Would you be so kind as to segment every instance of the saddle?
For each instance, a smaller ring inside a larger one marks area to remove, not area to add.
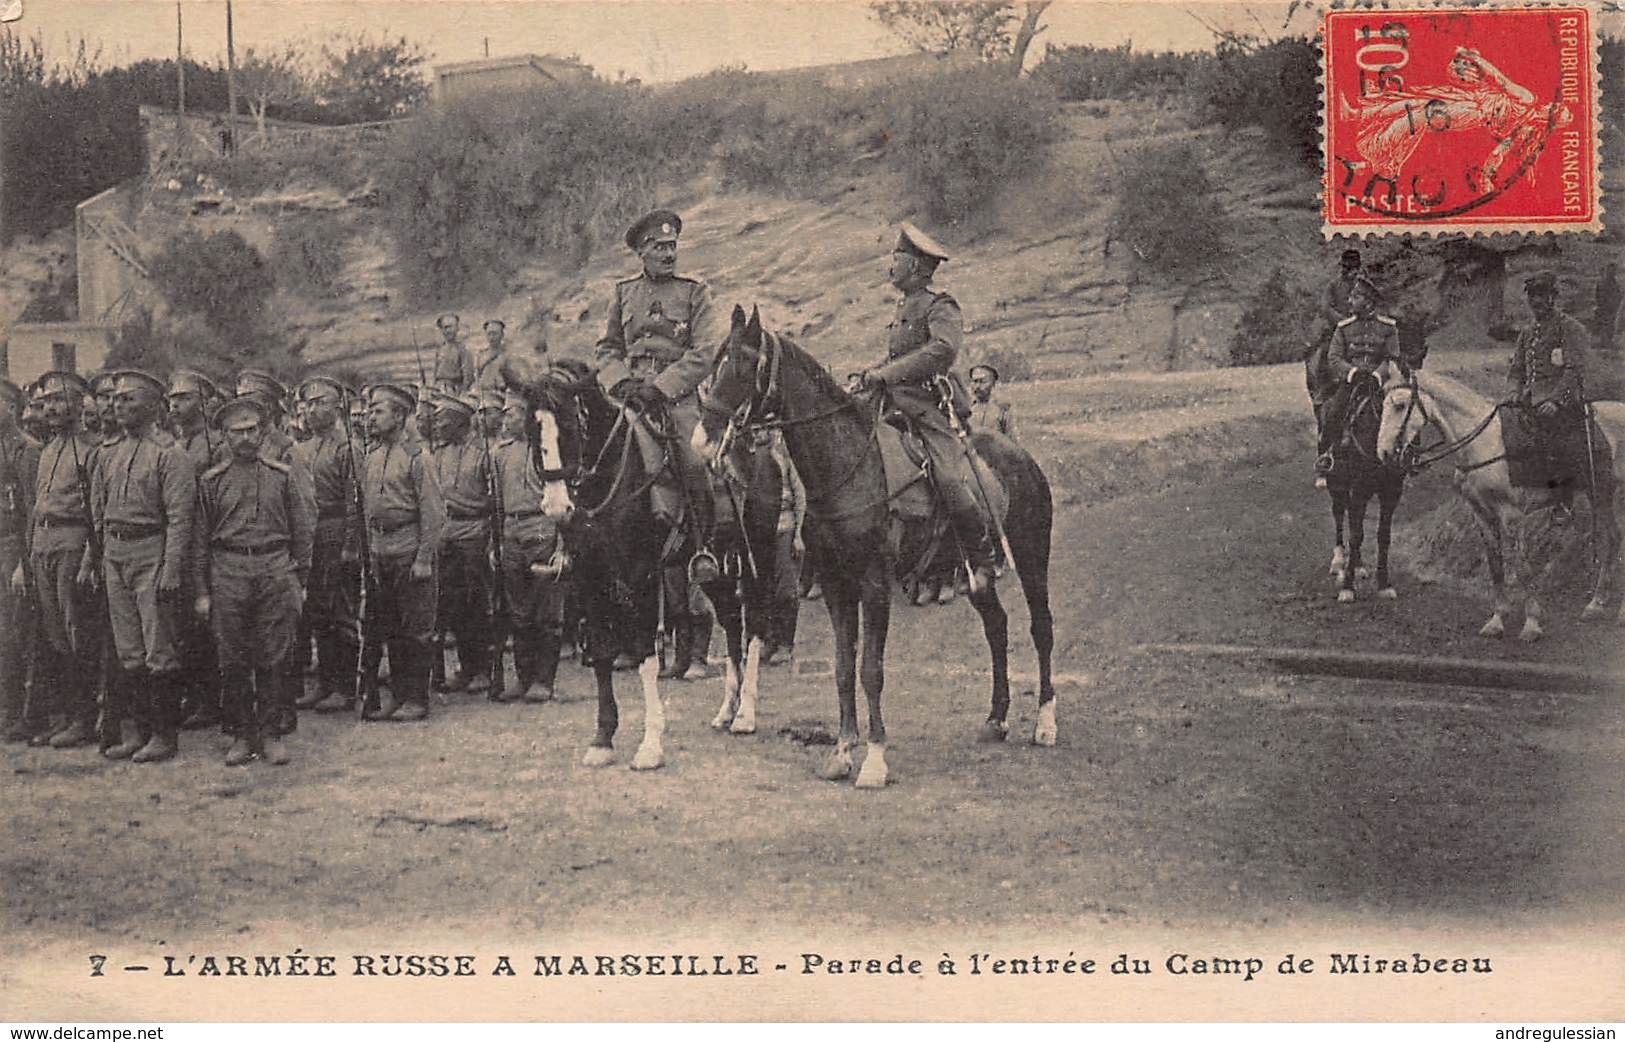
[[[1551,489],[1566,486],[1585,488],[1589,481],[1585,424],[1574,412],[1561,412],[1550,421],[1540,420],[1534,409],[1517,403],[1502,403],[1497,408],[1511,484],[1518,488]],[[1593,424],[1592,445],[1600,451],[1605,451],[1606,441]],[[1608,466],[1600,459],[1592,462],[1598,467]]]
[[[875,429],[885,474],[891,526],[890,541],[904,571],[916,577],[927,572],[949,527],[948,516],[928,478],[928,454],[920,437],[904,414],[894,411]],[[1000,435],[989,431],[971,435],[975,474],[947,475],[945,480],[968,480],[977,492],[976,498],[989,509],[1000,528],[1008,521],[1009,493],[995,471],[984,460],[981,448]],[[919,547],[918,560],[904,563],[901,552],[907,546]]]

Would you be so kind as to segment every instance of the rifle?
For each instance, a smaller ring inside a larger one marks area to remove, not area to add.
[[[357,621],[358,627],[357,661],[354,682],[354,696],[358,713],[365,711],[365,677],[367,672],[366,655],[367,650],[369,591],[372,584],[370,536],[361,477],[354,451],[354,433],[347,400],[342,408],[354,515],[358,520],[359,583]]]
[[[499,701],[503,692],[504,671],[503,664],[504,648],[508,635],[506,596],[502,554],[504,511],[500,485],[490,450],[489,442],[476,420],[470,435],[480,440],[488,499],[490,503],[491,519],[489,535],[490,551],[488,558],[493,575],[488,606],[491,615],[493,638],[491,659],[489,665],[489,679],[488,700]],[[464,652],[459,648],[459,656]]]

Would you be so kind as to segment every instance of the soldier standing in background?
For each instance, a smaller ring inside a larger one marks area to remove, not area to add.
[[[764,442],[759,440],[757,451],[768,451],[779,469],[781,494],[779,515],[775,537],[774,588],[765,662],[770,665],[784,664],[792,658],[800,609],[801,575],[805,557],[803,530],[806,513],[806,492],[787,450],[780,430],[768,428]]]
[[[971,367],[969,371],[972,399],[972,412],[970,424],[972,430],[997,432],[1014,440],[1016,436],[1016,427],[1010,404],[994,395],[1001,375],[993,365],[982,363]]]
[[[29,563],[26,573],[35,597],[45,638],[36,649],[35,684],[27,711],[30,745],[64,748],[83,744],[94,739],[106,619],[93,542],[90,484],[98,447],[79,427],[89,389],[84,380],[71,372],[48,372],[37,381],[41,411],[52,435],[41,451],[30,516]]]
[[[26,722],[25,684],[31,649],[28,637],[35,632],[32,622],[35,613],[27,608],[30,597],[27,561],[30,514],[35,494],[40,449],[28,441],[18,425],[22,412],[24,395],[20,387],[8,380],[0,380],[0,731],[9,742],[29,738]]]
[[[362,718],[420,720],[429,716],[429,648],[435,625],[435,564],[445,523],[445,508],[432,461],[424,446],[401,436],[416,404],[410,391],[395,385],[381,384],[370,389],[367,419],[373,442],[364,460],[362,478],[363,505],[371,552],[375,591],[369,603],[366,640],[369,662],[362,666],[367,676],[374,676],[383,641],[388,643],[392,690],[389,699],[370,689]]]
[[[346,561],[346,546],[359,546],[358,520],[354,511],[355,466],[366,450],[349,426],[350,392],[341,383],[326,377],[313,377],[300,385],[298,392],[311,438],[298,449],[312,477],[316,516],[312,558],[302,616],[316,641],[319,672],[316,687],[296,701],[296,707],[328,712],[352,709],[358,637],[356,626],[360,572],[353,552]]]
[[[219,672],[212,633],[207,619],[200,619],[190,612],[183,612],[177,619],[177,642],[182,663],[182,729],[189,730],[211,728],[221,724]],[[178,445],[191,458],[195,472],[201,474],[228,454],[223,440],[211,429],[209,412],[220,396],[217,386],[204,374],[188,369],[178,369],[171,375],[167,397],[170,419]]]
[[[192,460],[155,422],[167,385],[147,373],[119,372],[114,409],[125,437],[98,457],[92,479],[91,504],[102,551],[102,566],[116,650],[123,676],[124,709],[135,724],[139,748],[129,741],[107,752],[111,758],[126,754],[136,763],[171,759],[178,751],[181,665],[174,639],[177,609],[184,610],[183,585],[191,540],[197,489]]]
[[[455,394],[466,392],[473,382],[473,371],[470,351],[460,340],[460,318],[456,314],[448,313],[440,316],[435,322],[443,340],[435,349],[432,378],[435,388]],[[420,397],[423,391],[420,387]]]
[[[505,323],[502,319],[492,318],[483,323],[482,329],[486,338],[486,346],[470,354],[470,385],[476,399],[477,407],[484,408],[487,400],[500,395],[503,384],[499,366],[507,353],[504,343],[505,333]]]
[[[239,766],[262,754],[273,764],[286,764],[290,757],[282,739],[296,729],[295,707],[286,697],[291,687],[280,675],[296,667],[290,662],[295,632],[311,563],[315,505],[289,465],[260,457],[265,410],[255,397],[243,397],[228,403],[220,409],[219,424],[229,444],[229,457],[206,471],[199,483],[199,515],[195,526],[196,614],[211,621],[219,648],[227,721],[234,741],[224,760],[228,766]]]
[[[474,403],[453,395],[439,395],[436,400],[434,461],[447,516],[439,556],[439,591],[438,618],[456,639],[459,667],[443,684],[446,691],[489,690],[493,584],[491,572],[492,504],[489,453],[482,434],[473,430]]]

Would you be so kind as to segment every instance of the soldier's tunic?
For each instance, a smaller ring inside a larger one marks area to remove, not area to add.
[[[510,351],[505,347],[497,351],[492,351],[487,347],[471,353],[470,358],[470,387],[479,407],[483,408],[500,397],[503,387],[501,365],[510,355]]]
[[[210,597],[210,612],[224,683],[224,703],[231,734],[257,744],[262,736],[280,737],[293,731],[297,719],[283,674],[294,667],[291,661],[302,590],[311,568],[316,509],[313,499],[286,464],[260,459],[245,461],[232,458],[207,469],[199,483],[200,515],[195,526],[196,560],[205,563],[196,578],[197,590]]]
[[[440,388],[459,394],[467,390],[473,383],[474,370],[470,351],[458,338],[448,342],[443,340],[436,348],[433,369],[433,380]]]
[[[1339,274],[1328,286],[1323,297],[1318,331],[1311,341],[1311,348],[1305,360],[1306,385],[1318,418],[1323,411],[1326,402],[1335,390],[1326,371],[1329,345],[1339,323],[1350,315],[1349,297],[1355,284],[1363,274],[1357,270],[1351,274]]]
[[[351,440],[337,423],[332,430],[316,436],[300,446],[299,454],[310,474],[316,519],[304,614],[317,643],[323,693],[349,693],[353,683],[358,640],[357,617],[360,574],[358,557],[346,560],[345,548],[359,546],[359,518],[355,516],[353,466],[361,461],[366,451],[359,438]]]
[[[197,714],[197,722],[212,722],[220,708],[219,668],[214,645],[214,636],[208,620],[200,619],[193,611],[181,611],[177,617],[177,645],[182,664],[185,688],[183,713]],[[201,423],[193,430],[180,429],[176,435],[177,444],[191,458],[195,472],[201,474],[222,460],[228,453],[224,439],[210,432],[207,423]],[[189,589],[182,602],[190,604],[196,592]],[[188,570],[188,579],[197,573],[195,565]]]
[[[1320,452],[1326,452],[1342,436],[1353,389],[1348,380],[1349,374],[1356,368],[1375,373],[1386,364],[1396,363],[1401,359],[1395,319],[1375,314],[1368,318],[1350,316],[1340,321],[1333,334],[1327,352],[1326,385],[1330,392],[1325,401],[1320,439]]]
[[[529,569],[533,563],[548,563],[561,546],[557,520],[544,515],[541,504],[544,488],[531,465],[529,444],[519,438],[498,441],[491,457],[497,472],[503,519],[502,563],[510,632],[513,636],[515,667],[521,689],[538,682],[551,688],[557,672],[568,580],[538,576]]]
[[[191,544],[196,492],[196,473],[191,459],[168,434],[151,428],[138,436],[126,436],[98,457],[91,488],[93,516],[102,541],[103,571],[116,650],[121,668],[127,672],[175,673],[180,665],[174,640],[174,603],[160,603],[160,580],[178,584],[183,580]]]
[[[986,400],[972,401],[970,426],[973,430],[984,431],[994,431],[1014,439],[1016,435],[1016,425],[1010,404],[998,398],[998,393],[995,389]]]
[[[1519,407],[1515,414],[1525,430],[1539,440],[1541,451],[1564,461],[1584,460],[1586,451],[1584,393],[1589,334],[1582,323],[1558,309],[1546,321],[1534,323],[1520,334],[1507,373],[1507,394]],[[1558,413],[1548,418],[1540,417],[1536,411],[1546,401],[1558,405]]]
[[[439,558],[439,620],[456,638],[461,670],[466,677],[483,674],[490,664],[493,583],[489,565],[492,508],[489,473],[482,436],[471,429],[459,440],[434,449],[436,472],[445,504],[446,518]]]
[[[398,433],[374,444],[365,458],[362,479],[363,500],[371,552],[374,589],[368,612],[368,653],[375,656],[387,641],[395,696],[400,700],[428,706],[429,646],[435,627],[436,602],[433,572],[445,523],[445,507],[432,459],[422,444],[401,438]],[[409,575],[415,562],[430,569],[431,578],[418,580]]]
[[[876,369],[874,375],[883,380],[896,407],[912,420],[930,458],[935,487],[969,552],[990,542],[980,507],[971,487],[975,479],[946,415],[939,408],[940,397],[932,378],[949,372],[963,345],[963,319],[957,302],[947,294],[922,287],[908,293],[899,301],[893,322],[888,326],[888,360]]]
[[[95,565],[90,549],[92,515],[88,495],[100,447],[84,434],[54,436],[41,450],[30,520],[29,569],[44,640],[37,649],[35,699],[41,702],[39,715],[31,705],[29,715],[43,721],[43,714],[56,713],[73,714],[80,722],[94,724],[97,712],[96,702],[106,628],[106,607],[101,593],[80,587],[75,579],[87,558]]]
[[[25,723],[25,684],[28,656],[28,637],[35,632],[32,613],[24,611],[24,599],[13,592],[11,579],[19,567],[26,574],[30,515],[37,479],[39,449],[22,436],[21,431],[0,432],[0,730],[21,732]]]

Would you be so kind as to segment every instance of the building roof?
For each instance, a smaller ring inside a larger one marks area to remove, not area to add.
[[[434,72],[437,79],[452,75],[462,75],[501,70],[528,65],[547,77],[559,81],[584,79],[591,75],[591,68],[575,60],[548,55],[524,54],[518,55],[443,64],[434,66]]]

